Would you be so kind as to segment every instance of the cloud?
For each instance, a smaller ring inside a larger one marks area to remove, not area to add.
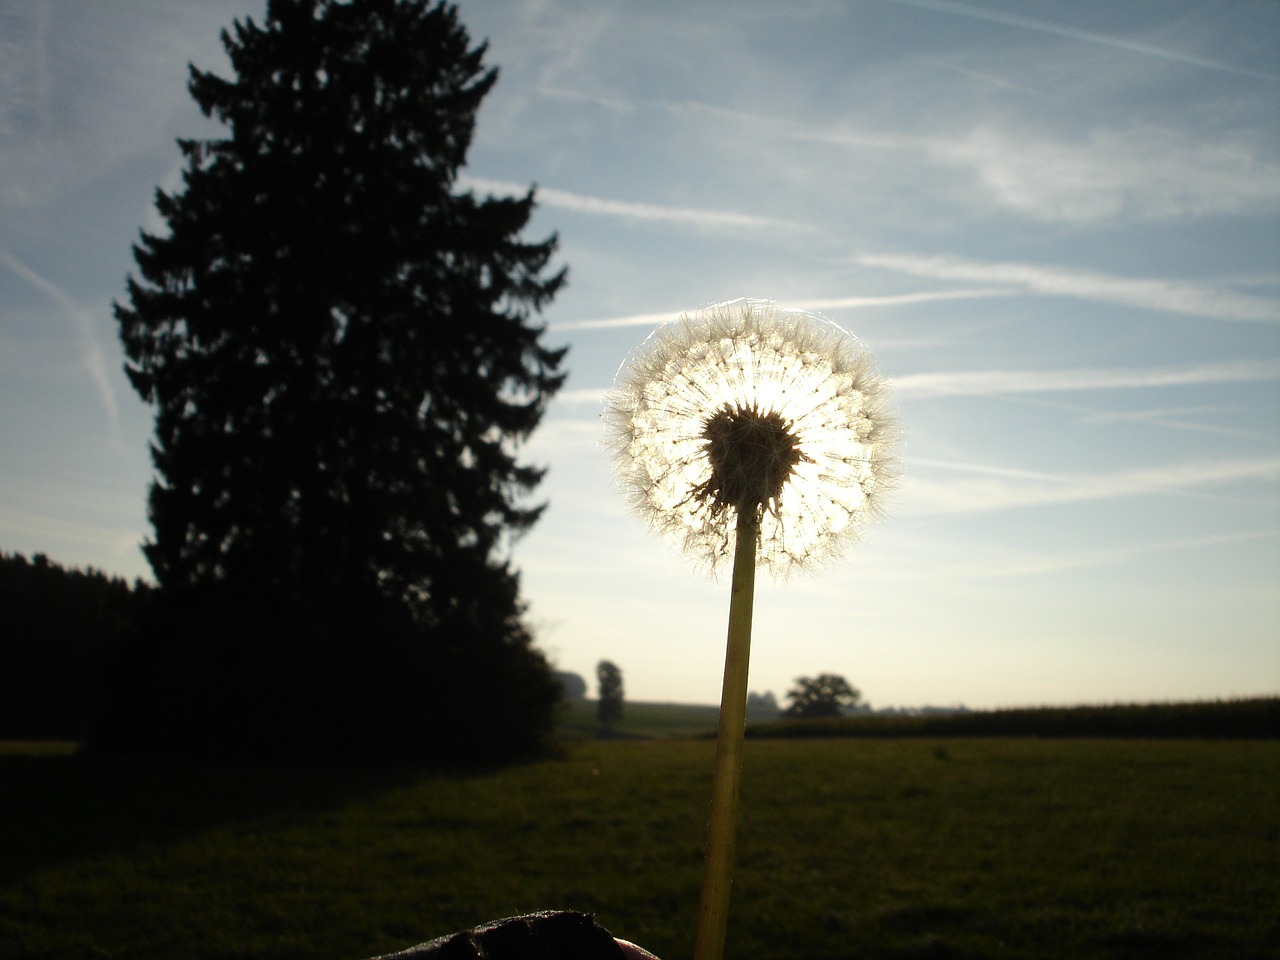
[[[947,371],[898,375],[892,379],[894,394],[903,398],[921,400],[956,396],[984,397],[1107,390],[1164,388],[1215,384],[1261,382],[1280,379],[1280,360],[1242,360],[1165,367],[1073,368],[1054,370],[1009,370]],[[1168,419],[1191,411],[1183,408],[1114,413],[1093,411],[1071,405],[1067,407],[1097,420],[1127,419],[1189,430],[1244,435],[1252,433]],[[658,325],[676,318],[677,312],[643,314],[599,320],[578,321],[553,325],[555,331]],[[605,388],[580,388],[559,391],[556,402],[568,405],[601,404]],[[808,301],[804,309],[831,308],[838,304],[849,305],[847,300]],[[896,297],[856,298],[862,301],[904,302]]]
[[[56,515],[35,511],[0,508],[0,527],[10,541],[16,538],[42,544],[53,540],[72,549],[96,548],[115,558],[126,558],[137,560],[141,558],[140,546],[144,538],[138,531],[115,525],[71,519],[65,514]]]
[[[84,4],[64,12],[53,2],[13,2],[4,3],[0,31],[0,204],[10,208],[41,210],[100,182],[114,168],[133,173],[139,159],[173,150],[170,122],[181,122],[184,135],[206,126],[187,92],[185,64],[223,61],[217,34],[227,13],[226,4],[169,4],[162,16],[145,4]]]
[[[62,309],[74,324],[81,351],[81,361],[94,385],[107,418],[112,438],[118,448],[123,446],[120,431],[118,404],[110,381],[104,352],[94,332],[92,317],[58,286],[28,267],[6,252],[0,250],[0,264],[40,291]]]
[[[1007,296],[1019,292],[1009,288],[991,288],[917,292],[901,294],[800,300],[786,302],[787,306],[804,310],[820,311],[900,306],[928,302]],[[645,313],[617,317],[563,322],[552,324],[550,328],[555,331],[617,328],[639,326],[653,326],[676,319],[683,311],[672,311],[661,313]]]
[[[929,144],[928,138],[895,132],[866,130],[849,126],[824,123],[805,123],[792,118],[758,113],[695,100],[670,101],[625,99],[555,87],[541,87],[538,92],[549,99],[590,104],[620,115],[627,115],[643,111],[660,112],[679,119],[690,119],[702,124],[707,120],[722,121],[734,129],[745,125],[757,128],[763,134],[785,140],[827,144],[849,148],[866,148],[880,150],[921,150]]]
[[[901,294],[805,300],[790,304],[800,309],[816,311],[855,308],[864,308],[894,306],[930,302],[1008,296],[1017,291],[1006,288],[933,291],[924,291]]]
[[[977,579],[1004,579],[1051,574],[1065,571],[1119,564],[1148,555],[1164,555],[1172,551],[1197,550],[1277,538],[1277,531],[1254,531],[1245,533],[1219,534],[1193,538],[1184,538],[1153,543],[1116,546],[1099,550],[1071,553],[1033,553],[1001,550],[983,557],[955,562],[944,567],[940,574],[950,577],[967,577]],[[940,573],[936,571],[931,574],[936,577]]]
[[[855,256],[853,261],[863,266],[943,280],[956,280],[1016,287],[1028,293],[1076,298],[1221,320],[1280,322],[1280,300],[1233,292],[1212,285],[1165,279],[1121,277],[1087,270],[1013,262],[987,262],[946,255],[894,254],[863,253]]]
[[[978,81],[983,85],[1034,97],[1040,100],[1053,100],[1053,96],[1044,92],[990,73],[965,67],[951,61],[930,57],[921,57],[920,62],[953,72],[970,79]]]
[[[612,217],[635,221],[668,222],[708,229],[770,229],[807,230],[802,225],[770,218],[736,212],[665,206],[609,199],[538,186],[537,199],[541,205],[589,215]],[[462,175],[459,179],[462,187],[505,196],[523,196],[529,189],[528,185]]]
[[[53,85],[48,54],[52,4],[31,3],[23,11],[5,11],[4,31],[0,33],[0,201],[7,206],[25,206],[47,193],[42,184],[48,179],[50,170],[60,159],[56,146],[47,142],[46,131],[50,124],[50,100]]]
[[[1140,495],[1184,493],[1197,488],[1251,480],[1280,481],[1280,457],[1250,459],[1214,460],[1086,476],[1054,476],[965,464],[947,465],[934,461],[913,461],[913,465],[944,467],[978,476],[957,480],[938,480],[911,474],[905,482],[900,514],[947,515],[992,512],[1032,507],[1113,499]]]
[[[1255,431],[1199,422],[1187,418],[1202,414],[1212,414],[1221,412],[1221,408],[1201,407],[1176,407],[1129,411],[1086,411],[1085,422],[1102,423],[1127,422],[1194,432],[1201,432],[1227,436],[1256,438],[1263,435]]]
[[[1280,75],[1244,69],[1230,64],[1120,37],[1080,29],[1035,18],[983,8],[949,0],[891,0],[898,4],[1000,24],[1110,47],[1141,55],[1153,57],[1245,77],[1280,83]]]
[[[52,17],[52,4],[32,2],[22,11],[6,11],[4,18],[6,30],[0,41],[0,136],[16,136],[43,127],[47,122],[48,103],[52,86],[48,60],[48,46]]]
[[[651,327],[673,320],[680,315],[680,311],[666,311],[668,312],[635,314],[618,317],[551,323],[548,329],[555,332],[596,329],[605,329],[640,326]]]
[[[894,391],[901,395],[919,397],[972,396],[1114,389],[1152,388],[1221,383],[1253,382],[1280,379],[1280,360],[1241,360],[1228,362],[1170,367],[1138,368],[1084,368],[1057,370],[992,370],[907,374],[894,379]]]
[[[1035,133],[1025,123],[1006,128],[985,120],[955,136],[930,138],[923,147],[935,164],[971,170],[997,205],[1041,221],[1089,222],[1131,215],[1151,221],[1193,216],[1248,214],[1280,203],[1280,164],[1263,158],[1257,135],[1244,132],[1228,135],[1175,130],[1144,123],[1125,127],[1100,127],[1072,137]]]
[[[1185,115],[1172,127],[1150,121],[1102,124],[1071,132],[1043,128],[1042,115],[993,117],[989,109],[977,113],[966,99],[914,130],[901,128],[903,117],[876,122],[842,115],[837,122],[812,122],[745,111],[697,101],[636,100],[543,87],[539,92],[546,97],[595,105],[619,115],[657,111],[702,131],[710,121],[725,131],[724,144],[739,144],[745,128],[752,128],[752,150],[759,150],[769,141],[828,145],[855,156],[860,166],[879,169],[880,179],[908,176],[917,192],[924,181],[948,201],[972,209],[976,191],[984,202],[1039,221],[1081,223],[1129,217],[1154,221],[1215,215],[1248,215],[1280,204],[1280,163],[1276,163],[1265,116],[1234,129],[1187,127]],[[787,163],[800,162],[790,154]]]
[[[555,403],[578,406],[583,405],[591,405],[598,406],[602,404],[606,390],[606,388],[582,388],[562,390],[555,395]]]

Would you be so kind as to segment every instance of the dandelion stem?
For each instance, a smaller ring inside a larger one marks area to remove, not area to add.
[[[748,681],[757,545],[759,534],[757,510],[740,509],[738,513],[725,664],[702,891],[693,960],[720,960],[724,951],[737,825]]]

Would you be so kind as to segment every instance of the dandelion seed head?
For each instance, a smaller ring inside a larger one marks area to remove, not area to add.
[[[887,385],[868,349],[855,337],[824,318],[762,300],[741,299],[687,313],[658,329],[626,360],[606,401],[605,425],[618,477],[634,509],[660,533],[709,570],[732,557],[738,516],[750,513],[759,523],[758,564],[779,578],[835,558],[880,514],[885,493],[896,483],[898,430]]]

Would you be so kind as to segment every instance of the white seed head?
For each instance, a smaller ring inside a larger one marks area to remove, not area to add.
[[[751,511],[760,522],[759,564],[779,578],[834,558],[877,516],[885,493],[898,479],[896,447],[900,434],[890,405],[888,385],[861,341],[824,318],[763,300],[739,299],[688,313],[657,329],[624,364],[606,401],[605,425],[618,476],[635,510],[696,561],[711,568],[732,557],[738,514]]]

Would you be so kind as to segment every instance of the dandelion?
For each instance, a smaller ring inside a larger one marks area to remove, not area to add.
[[[733,563],[727,649],[702,895],[694,960],[716,960],[723,954],[736,826],[756,565],[781,578],[836,557],[878,515],[883,496],[896,480],[897,426],[890,409],[887,384],[861,341],[825,319],[764,300],[734,300],[683,316],[656,331],[625,364],[606,406],[606,429],[620,479],[636,511],[695,560],[713,569],[731,556]]]
[[[825,319],[767,301],[739,299],[686,315],[658,329],[626,363],[607,402],[606,425],[620,480],[637,512],[693,558],[713,569],[734,554],[738,516],[753,516],[759,523],[758,563],[780,578],[835,558],[878,516],[885,492],[896,478],[894,448],[899,434],[889,406],[887,385],[869,351],[853,336]]]

